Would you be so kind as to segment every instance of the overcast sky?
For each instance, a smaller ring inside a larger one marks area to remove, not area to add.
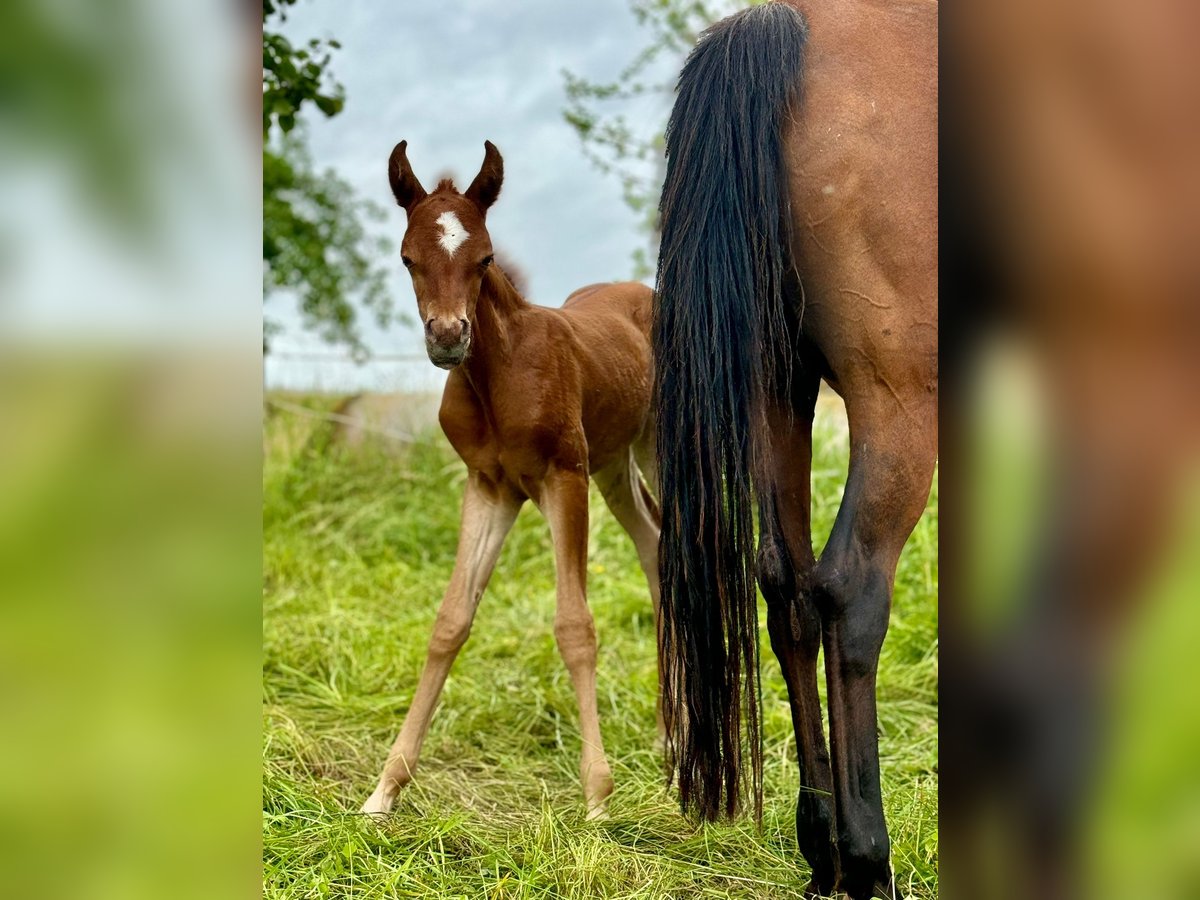
[[[331,119],[308,116],[308,132],[315,165],[333,168],[361,194],[388,208],[386,231],[398,247],[406,217],[390,197],[385,166],[394,143],[405,138],[413,169],[428,189],[448,169],[463,189],[481,165],[484,139],[494,141],[505,158],[505,181],[502,196],[487,218],[493,243],[519,265],[527,277],[529,300],[557,306],[573,289],[589,283],[630,277],[633,250],[647,241],[624,202],[618,180],[597,170],[584,158],[577,135],[561,116],[566,101],[561,70],[565,68],[595,80],[611,80],[647,44],[649,34],[638,26],[625,0],[522,0],[468,0],[452,3],[327,0],[302,0],[289,15],[286,31],[296,44],[311,37],[334,37],[342,43],[332,68],[347,92],[345,111]],[[268,358],[267,384],[300,388],[392,390],[439,386],[445,375],[427,362],[377,362],[364,367]],[[272,346],[280,353],[331,349],[299,330],[293,301],[281,298],[269,306],[272,317],[290,327]],[[422,339],[417,331],[396,326],[384,333],[362,316],[367,343],[378,353],[422,353]],[[652,134],[664,125],[671,98],[657,95],[627,109]],[[386,264],[397,309],[414,312],[416,303],[396,251]],[[663,80],[672,80],[681,60],[671,59],[659,64]]]

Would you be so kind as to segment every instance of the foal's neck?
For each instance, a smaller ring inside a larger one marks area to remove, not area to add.
[[[471,326],[473,334],[471,350],[464,364],[467,377],[478,394],[486,399],[488,383],[502,374],[511,359],[510,348],[517,317],[530,306],[498,267],[492,265],[485,273]]]

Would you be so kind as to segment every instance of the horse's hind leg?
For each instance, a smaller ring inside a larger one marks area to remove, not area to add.
[[[659,574],[658,569],[658,546],[660,527],[657,518],[657,508],[653,498],[647,495],[645,487],[640,483],[638,466],[634,461],[635,452],[631,450],[630,458],[620,460],[603,470],[596,472],[593,477],[611,512],[634,543],[641,567],[647,580],[652,602],[656,635],[656,647],[660,645],[661,634]],[[664,740],[665,734],[661,698],[662,670],[661,658],[658,662],[658,698],[656,702],[656,720],[658,737]]]
[[[467,639],[479,601],[489,579],[505,539],[523,502],[501,490],[485,484],[477,473],[470,473],[464,497],[460,532],[454,572],[438,611],[425,665],[407,715],[391,750],[375,791],[362,807],[365,813],[384,813],[390,810],[400,789],[411,780],[434,709],[449,671],[459,651]]]
[[[580,775],[586,801],[588,819],[603,815],[606,799],[614,788],[611,770],[605,754],[599,726],[596,680],[597,643],[594,622],[586,600],[586,569],[588,534],[588,478],[585,465],[567,468],[552,467],[545,479],[539,503],[550,525],[555,553],[557,597],[554,631],[559,650],[575,687],[580,716],[581,744]]]
[[[887,629],[894,577],[901,550],[925,507],[936,457],[937,423],[936,394],[921,390],[898,393],[872,377],[846,391],[851,445],[848,481],[832,532],[813,573],[813,593],[822,619],[836,810],[839,887],[854,900],[893,895],[888,839],[880,790],[875,690],[880,649]]]
[[[833,840],[833,790],[829,756],[825,741],[817,682],[817,662],[821,639],[821,623],[808,586],[814,563],[810,519],[811,427],[819,378],[798,372],[795,410],[774,409],[768,414],[771,437],[770,468],[760,490],[760,536],[757,570],[759,584],[767,603],[770,640],[786,681],[798,752],[800,785],[795,816],[798,845],[813,872],[807,893],[824,896],[833,892],[836,874]]]

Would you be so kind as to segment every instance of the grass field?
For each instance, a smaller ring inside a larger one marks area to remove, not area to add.
[[[326,449],[321,421],[273,410],[264,432],[264,721],[263,840],[265,897],[591,898],[796,897],[808,876],[794,844],[794,804],[798,780],[785,688],[762,628],[766,797],[761,832],[749,821],[697,827],[680,817],[674,796],[665,790],[654,738],[655,660],[649,598],[632,546],[593,491],[588,594],[600,638],[599,693],[601,724],[616,783],[606,820],[586,823],[577,773],[579,746],[573,690],[553,639],[553,560],[546,526],[535,510],[527,506],[509,538],[469,639],[448,681],[413,784],[403,792],[393,815],[379,824],[355,812],[371,790],[412,695],[437,606],[452,567],[464,469],[439,433],[394,455]],[[937,487],[902,559],[878,680],[883,787],[898,886],[907,897],[937,896]],[[819,545],[832,523],[846,473],[846,437],[834,415],[820,417],[814,456],[814,530]]]

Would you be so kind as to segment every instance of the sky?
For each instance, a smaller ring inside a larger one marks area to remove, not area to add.
[[[331,68],[346,90],[346,109],[335,118],[306,117],[310,148],[317,168],[332,168],[360,194],[389,210],[383,230],[398,248],[406,220],[387,187],[386,164],[392,147],[403,138],[416,174],[428,189],[448,170],[463,190],[481,166],[485,138],[496,144],[505,158],[505,180],[502,195],[487,217],[493,244],[524,271],[530,300],[557,307],[577,286],[630,277],[633,251],[648,241],[622,199],[619,180],[598,170],[584,157],[578,135],[564,120],[564,68],[594,80],[611,81],[648,42],[649,33],[639,27],[625,0],[522,0],[468,0],[456,3],[302,0],[289,15],[285,31],[295,44],[311,37],[334,37],[342,43]],[[446,375],[424,359],[421,335],[413,326],[378,330],[368,315],[360,316],[367,345],[378,355],[412,355],[412,360],[379,360],[360,367],[348,362],[287,358],[288,353],[340,354],[300,328],[293,298],[279,297],[269,302],[268,313],[287,329],[274,343],[266,368],[267,386],[337,391],[437,389]],[[633,122],[650,134],[661,130],[669,110],[670,96],[655,94],[624,107]],[[385,263],[396,309],[415,313],[415,299],[397,249]],[[657,62],[658,81],[671,82],[682,61],[674,57]]]

